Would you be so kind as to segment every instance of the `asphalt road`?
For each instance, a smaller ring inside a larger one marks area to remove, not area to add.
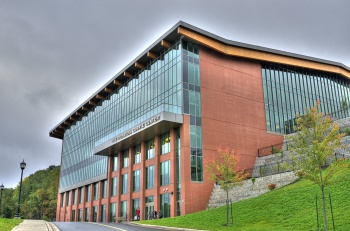
[[[60,230],[61,231],[111,231],[115,230],[122,231],[149,231],[156,230],[160,231],[163,229],[156,229],[148,228],[140,226],[136,226],[120,223],[99,223],[79,222],[53,222]]]

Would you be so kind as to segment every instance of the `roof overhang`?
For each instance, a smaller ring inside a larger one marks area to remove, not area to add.
[[[158,135],[162,134],[169,131],[170,129],[178,127],[183,123],[183,115],[167,112],[162,112],[158,114],[127,130],[117,135],[103,143],[95,147],[93,151],[95,155],[102,155],[106,156],[113,155],[117,154],[118,151],[124,150],[131,146],[135,146],[143,141],[146,141],[151,139]]]
[[[64,133],[69,127],[74,125],[96,107],[101,105],[104,100],[109,100],[110,96],[114,94],[118,94],[119,88],[127,86],[127,81],[131,78],[151,60],[154,60],[160,52],[170,48],[171,41],[181,38],[197,43],[215,50],[226,55],[240,57],[244,58],[289,65],[329,72],[339,74],[350,79],[350,68],[340,63],[282,51],[228,40],[181,21],[180,21],[169,30],[131,62],[89,98],[64,119],[49,132],[49,135],[56,138],[63,139]]]

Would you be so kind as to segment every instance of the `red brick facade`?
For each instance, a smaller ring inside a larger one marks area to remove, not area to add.
[[[266,127],[261,71],[261,66],[258,61],[229,57],[206,48],[200,48],[201,103],[202,115],[203,160],[208,159],[215,152],[217,147],[230,147],[241,153],[241,159],[240,168],[252,168],[258,153],[258,148],[280,143],[284,140],[282,135],[267,133]],[[83,203],[79,204],[78,189],[76,189],[76,204],[73,205],[73,192],[70,193],[70,205],[61,206],[61,193],[58,197],[57,210],[57,221],[72,221],[72,211],[76,211],[74,221],[78,221],[79,214],[78,210],[82,208],[82,219],[85,219],[85,208],[89,208],[88,222],[93,220],[93,206],[98,206],[97,222],[101,221],[100,216],[101,205],[106,204],[106,221],[111,222],[109,216],[111,203],[116,203],[116,217],[120,216],[121,201],[127,201],[127,217],[132,218],[132,198],[140,198],[141,219],[145,219],[145,197],[154,195],[154,210],[160,211],[160,195],[164,193],[170,193],[170,213],[171,217],[176,216],[177,207],[176,192],[176,138],[175,129],[171,129],[170,134],[171,145],[169,153],[160,156],[160,136],[154,137],[155,145],[155,158],[146,160],[145,142],[141,142],[141,163],[133,164],[133,147],[129,148],[129,167],[121,168],[122,158],[118,158],[118,171],[112,171],[112,157],[109,157],[107,179],[108,184],[107,197],[102,199],[102,181],[99,182],[98,200],[93,201],[93,184],[91,184],[90,201],[85,203],[85,185]],[[181,198],[180,202],[182,215],[204,210],[209,200],[213,187],[213,182],[208,181],[205,173],[203,182],[191,182],[190,135],[189,116],[184,114],[184,121],[180,128],[181,152],[180,156],[181,174]],[[170,159],[170,184],[161,188],[159,173],[160,163]],[[145,168],[152,165],[155,169],[154,188],[145,190],[146,179]],[[132,192],[132,181],[133,171],[140,168],[140,192]],[[128,193],[121,196],[121,176],[128,172]],[[118,177],[117,196],[110,197],[112,177]]]

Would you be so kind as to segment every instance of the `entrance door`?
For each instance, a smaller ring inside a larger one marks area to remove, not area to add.
[[[145,214],[144,212],[145,216],[144,219],[147,220],[155,219],[154,218],[153,214],[154,210],[154,202],[149,202],[145,204]]]

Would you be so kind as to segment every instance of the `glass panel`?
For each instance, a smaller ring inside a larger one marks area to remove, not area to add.
[[[161,141],[161,154],[165,154],[170,152],[170,133],[169,132],[162,135],[161,136],[160,143]]]
[[[135,145],[134,151],[135,155],[134,156],[134,164],[140,163],[141,161],[141,146],[140,144],[136,146]]]
[[[133,192],[137,192],[140,191],[140,170],[135,170],[133,174]]]
[[[146,167],[146,189],[149,189],[154,187],[154,167],[153,165],[151,166]]]
[[[154,157],[154,140],[151,140],[147,142],[146,143],[147,159],[150,159]]]
[[[115,224],[116,220],[116,203],[111,203],[110,206],[110,216],[109,220],[110,222],[114,222]]]
[[[320,108],[322,112],[329,113],[334,118],[343,118],[347,116],[342,110],[342,100],[349,97],[343,94],[349,91],[349,86],[342,85],[343,79],[340,75],[283,65],[271,64],[264,63],[262,67],[263,86],[266,115],[266,120],[267,130],[275,132],[290,134],[294,132],[295,119],[297,114],[303,115],[306,107],[309,108],[315,105],[316,100],[321,100]],[[345,101],[344,105],[349,104]]]

